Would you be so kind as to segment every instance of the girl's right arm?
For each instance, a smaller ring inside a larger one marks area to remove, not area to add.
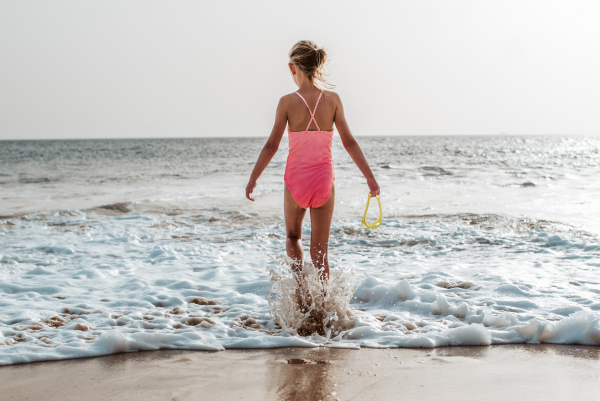
[[[276,153],[285,130],[287,123],[287,115],[286,108],[284,104],[284,98],[281,98],[277,108],[275,122],[270,136],[263,148],[260,154],[253,170],[246,188],[246,196],[249,200],[254,201],[250,196],[257,184],[256,183],[258,179],[273,157]]]
[[[351,133],[347,122],[345,116],[341,100],[337,94],[333,93],[331,94],[336,97],[337,102],[334,121],[344,147],[366,179],[372,197],[378,196],[380,193],[380,188],[358,143]]]

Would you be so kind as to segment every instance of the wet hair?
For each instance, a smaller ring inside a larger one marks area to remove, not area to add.
[[[325,79],[324,66],[327,59],[327,53],[323,48],[319,48],[314,42],[307,40],[301,40],[294,45],[290,51],[289,56],[291,64],[292,63],[309,78],[310,81],[314,86],[323,91],[333,89],[334,85],[331,84]]]

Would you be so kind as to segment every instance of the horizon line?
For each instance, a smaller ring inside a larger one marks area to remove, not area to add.
[[[249,135],[251,136],[175,136],[139,137],[114,137],[66,138],[49,138],[41,139],[37,138],[25,139],[0,139],[1,142],[50,141],[59,141],[114,140],[136,140],[169,139],[247,139],[268,138],[268,135],[260,136]],[[384,135],[353,135],[358,138],[364,138],[369,137],[373,138],[382,137],[509,137],[540,136],[562,136],[569,137],[573,136],[584,137],[598,137],[600,134],[589,134],[573,133],[569,134],[559,133],[538,133],[532,134],[522,133],[518,134],[506,133],[499,133],[495,134],[406,134]],[[287,133],[282,136],[286,137]]]

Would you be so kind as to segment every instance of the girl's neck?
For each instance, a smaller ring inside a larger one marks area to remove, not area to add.
[[[319,91],[319,89],[314,86],[306,76],[304,76],[299,80],[298,87],[298,91],[307,92]]]
[[[320,90],[313,85],[309,83],[307,83],[307,84],[298,86],[300,87],[298,89],[299,93],[300,91],[304,93],[316,92],[320,92]]]

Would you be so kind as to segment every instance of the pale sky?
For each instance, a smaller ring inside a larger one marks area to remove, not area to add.
[[[347,118],[354,135],[600,134],[600,1],[505,0],[331,1],[186,1],[126,0],[112,1],[16,0],[0,2],[0,139],[262,136],[270,134],[278,98],[296,89],[287,69],[289,48],[299,39],[311,39],[328,50],[330,79],[344,102]]]

